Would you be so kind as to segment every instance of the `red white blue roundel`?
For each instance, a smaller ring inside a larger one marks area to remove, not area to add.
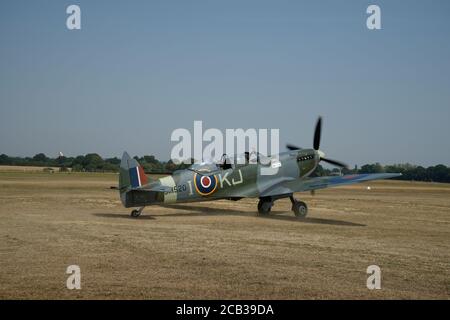
[[[196,190],[200,195],[204,195],[205,196],[211,194],[216,190],[217,184],[217,179],[215,175],[206,176],[197,174],[195,174],[194,179],[194,183]]]

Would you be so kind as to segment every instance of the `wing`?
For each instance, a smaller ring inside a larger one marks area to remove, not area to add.
[[[356,174],[352,175],[336,176],[314,177],[302,179],[297,179],[293,181],[283,182],[271,188],[269,192],[260,196],[272,196],[281,194],[285,194],[287,189],[291,192],[300,192],[321,189],[338,186],[352,184],[360,182],[373,180],[393,178],[402,175],[398,173],[380,173],[378,174]]]

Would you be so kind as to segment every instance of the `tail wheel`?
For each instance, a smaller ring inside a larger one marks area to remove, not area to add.
[[[269,214],[273,205],[273,201],[261,200],[260,200],[258,204],[258,213],[261,215],[265,215]]]
[[[301,201],[295,201],[292,205],[292,210],[297,218],[305,218],[307,215],[308,209],[307,204]]]
[[[131,216],[131,217],[136,218],[140,216],[142,212],[142,210],[140,209],[134,209],[133,211],[132,209]]]

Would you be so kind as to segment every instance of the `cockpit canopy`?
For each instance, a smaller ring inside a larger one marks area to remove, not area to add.
[[[195,163],[189,167],[190,170],[201,173],[213,173],[219,170],[225,170],[231,168],[240,167],[245,166],[249,164],[255,164],[270,165],[271,161],[271,158],[257,152],[244,152],[244,153],[236,155],[229,157],[225,153],[217,163],[211,162],[207,162]]]
[[[221,169],[220,168],[218,165],[219,164],[208,162],[204,162],[200,163],[195,163],[189,167],[190,170],[201,173],[212,173]]]

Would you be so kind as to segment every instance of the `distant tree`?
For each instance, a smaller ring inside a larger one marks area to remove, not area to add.
[[[383,166],[379,163],[374,163],[376,164],[369,164],[363,165],[359,171],[359,173],[383,173],[384,171],[384,170]]]
[[[399,168],[399,171],[396,171],[403,174],[408,180],[425,181],[429,181],[429,178],[427,173],[427,169],[421,166],[420,166],[410,169]]]
[[[115,165],[120,165],[121,160],[116,157],[112,158],[105,159],[105,162]]]
[[[116,164],[110,163],[105,161],[103,166],[102,170],[108,172],[117,172],[119,168],[120,167]]]
[[[438,165],[434,166],[433,166],[426,169],[427,175],[429,177],[430,181],[441,182],[446,182],[450,181],[450,173],[449,169],[445,166],[441,164]]]
[[[104,163],[103,159],[97,154],[95,153],[90,153],[85,156],[83,162],[82,161],[83,168],[87,171],[98,171],[103,169]]]
[[[37,162],[44,163],[48,162],[49,158],[43,153],[40,153],[36,154],[33,158],[32,157],[33,161]]]
[[[1,154],[0,157],[0,165],[9,165],[13,164],[11,162],[11,158],[5,154]]]
[[[171,172],[175,171],[177,169],[177,165],[171,160],[169,160],[165,165],[165,170]]]
[[[74,166],[78,165],[82,166],[85,158],[85,157],[81,155],[76,157],[75,157],[72,162],[72,166]]]
[[[146,163],[153,164],[159,164],[160,162],[152,155],[144,155],[143,159]]]
[[[73,157],[64,157],[64,162],[63,160],[61,164],[59,165],[67,167],[72,167],[74,159]]]

